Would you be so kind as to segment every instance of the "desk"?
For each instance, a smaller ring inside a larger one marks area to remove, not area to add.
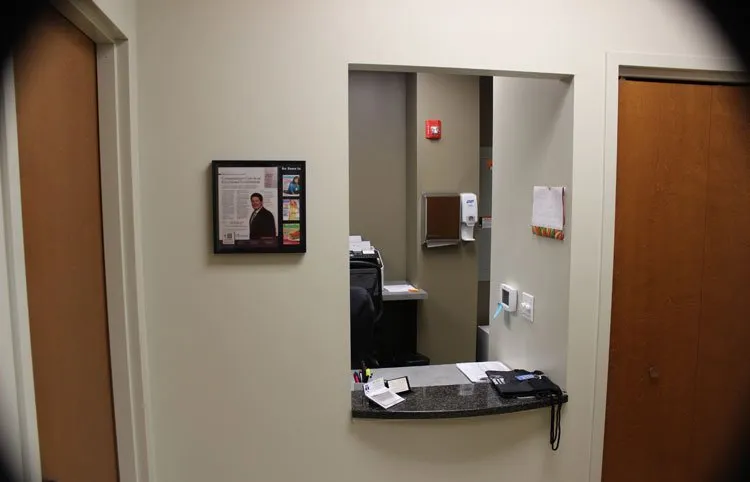
[[[351,402],[352,418],[387,419],[432,419],[469,417],[520,412],[551,406],[551,400],[532,398],[502,399],[487,382],[472,384],[454,364],[413,367],[374,369],[375,377],[389,379],[407,375],[413,391],[402,394],[404,401],[386,410],[371,403],[364,395],[361,384],[352,383]],[[564,404],[569,400],[566,392],[563,399]]]
[[[417,353],[417,325],[419,301],[427,299],[428,294],[425,290],[419,289],[414,292],[407,292],[391,293],[387,291],[387,286],[409,284],[405,281],[385,282],[383,293],[383,315],[376,327],[376,343],[378,354],[378,360],[383,367],[397,367],[407,365],[424,365],[429,363],[429,359]]]

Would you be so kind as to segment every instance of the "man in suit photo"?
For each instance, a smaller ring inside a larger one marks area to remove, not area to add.
[[[253,210],[249,220],[249,236],[250,240],[254,240],[273,239],[277,237],[276,221],[273,214],[263,206],[263,196],[259,193],[253,193],[251,196],[251,203]]]

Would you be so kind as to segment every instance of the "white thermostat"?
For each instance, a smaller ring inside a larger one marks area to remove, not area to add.
[[[504,311],[511,313],[515,312],[517,309],[517,290],[510,286],[505,284],[501,284],[500,296],[500,300],[503,307]]]

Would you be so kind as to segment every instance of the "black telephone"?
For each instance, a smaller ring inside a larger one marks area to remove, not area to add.
[[[541,371],[511,370],[513,371],[487,371],[486,374],[490,383],[502,398],[511,398],[532,397],[544,399],[550,399],[554,402],[551,407],[550,443],[554,452],[559,448],[561,434],[561,412],[563,400],[563,393],[561,388],[553,382]]]

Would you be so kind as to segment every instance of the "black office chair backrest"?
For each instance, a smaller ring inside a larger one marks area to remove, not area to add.
[[[350,287],[360,287],[365,289],[371,296],[375,310],[375,323],[379,320],[383,312],[383,282],[380,268],[377,263],[365,260],[350,260]]]
[[[365,288],[354,286],[350,288],[350,301],[351,369],[359,369],[363,363],[370,367],[374,355],[375,345],[374,331],[375,327],[375,310],[370,294]]]

